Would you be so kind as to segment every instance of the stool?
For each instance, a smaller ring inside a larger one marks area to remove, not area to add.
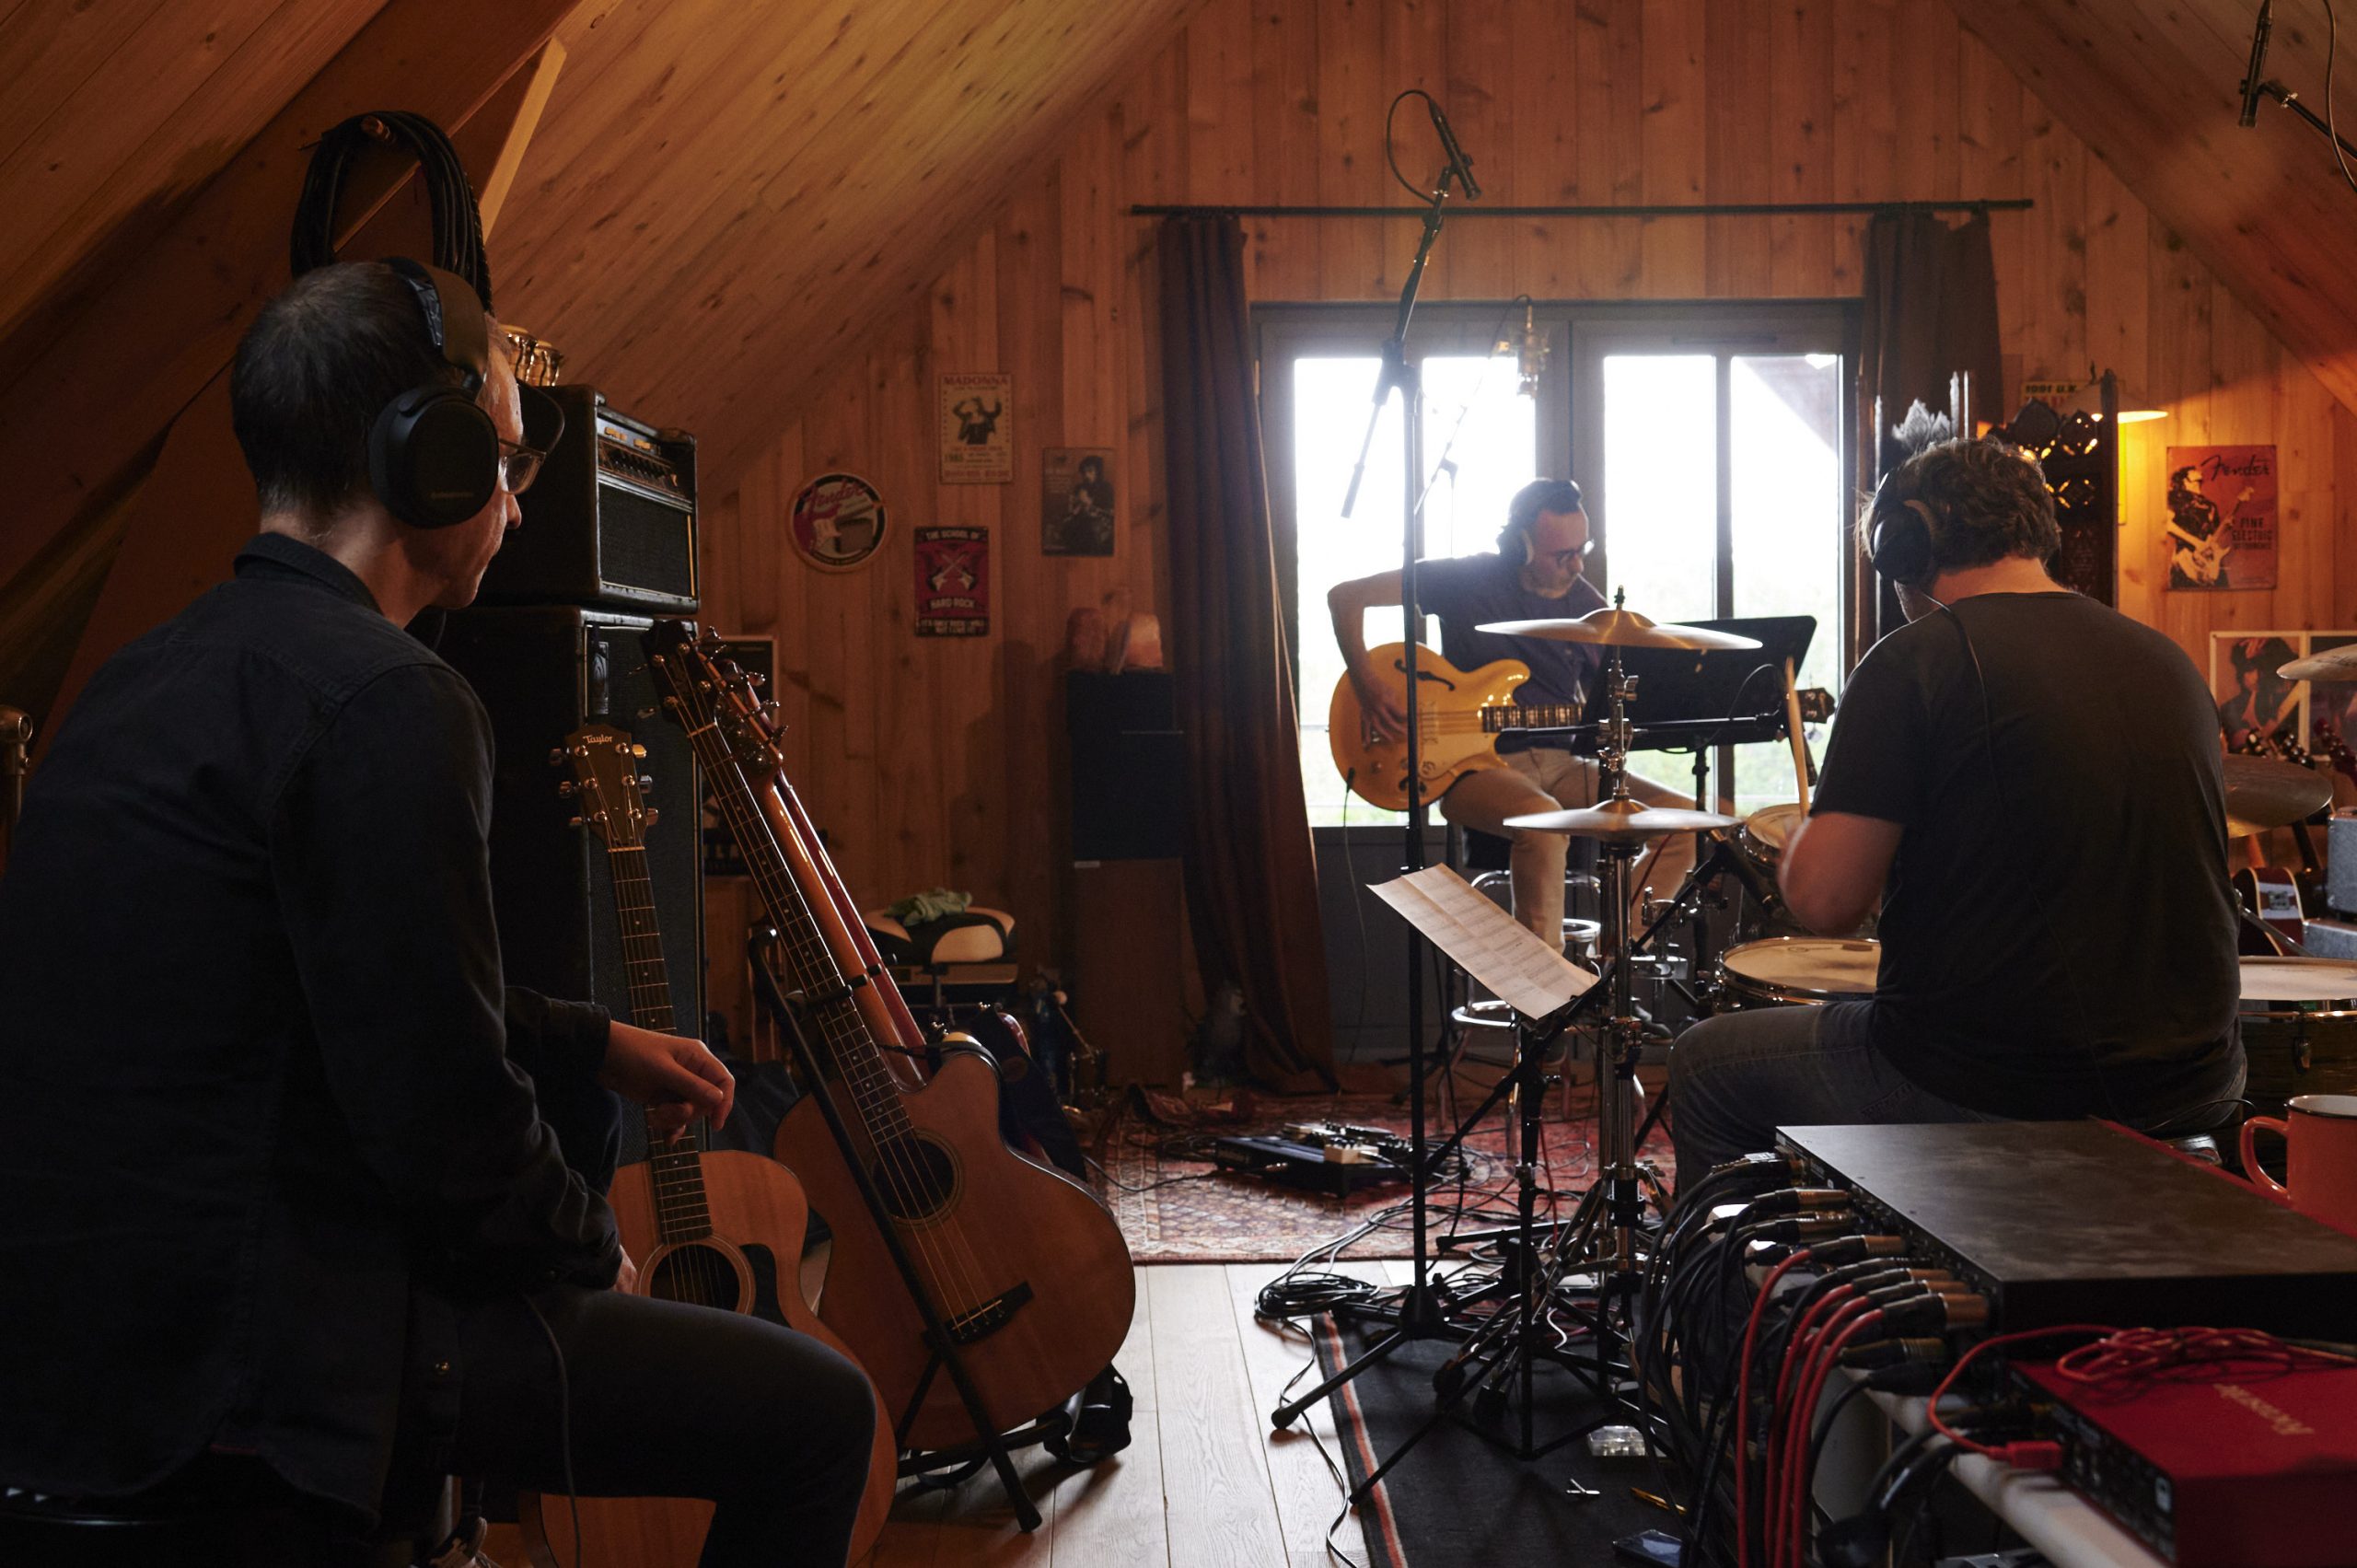
[[[0,1487],[0,1563],[39,1563],[44,1568],[170,1568],[180,1563],[262,1568],[301,1563],[308,1568],[409,1568],[448,1534],[455,1518],[455,1487],[445,1482],[430,1519],[412,1518],[409,1529],[389,1521],[373,1538],[348,1535],[345,1514],[294,1490],[260,1460],[207,1455],[167,1482],[136,1495],[116,1498],[66,1498]]]

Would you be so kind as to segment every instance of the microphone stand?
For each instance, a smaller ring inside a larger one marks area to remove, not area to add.
[[[1438,176],[1422,226],[1420,242],[1402,285],[1393,333],[1383,346],[1373,410],[1341,509],[1345,518],[1353,513],[1382,411],[1395,389],[1401,394],[1408,494],[1412,498],[1403,517],[1401,551],[1408,808],[1401,875],[1423,869],[1430,811],[1423,779],[1420,723],[1420,653],[1422,631],[1417,570],[1424,493],[1419,486],[1411,420],[1420,390],[1420,375],[1405,355],[1404,345],[1429,255],[1441,231],[1450,188],[1464,173],[1453,157]],[[1395,1307],[1341,1304],[1336,1313],[1387,1323],[1390,1330],[1361,1356],[1271,1414],[1271,1426],[1282,1430],[1334,1391],[1409,1342],[1446,1333],[1444,1304],[1430,1279],[1428,1186],[1433,1173],[1426,1144],[1424,978],[1428,944],[1411,925],[1409,933],[1407,985],[1412,1279]]]

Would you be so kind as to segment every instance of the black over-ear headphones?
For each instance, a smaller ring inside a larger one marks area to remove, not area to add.
[[[491,501],[499,482],[500,450],[496,426],[490,413],[476,401],[490,370],[487,318],[476,306],[474,291],[456,276],[405,258],[388,258],[386,262],[414,294],[432,345],[447,363],[465,373],[459,386],[434,383],[413,388],[392,400],[377,415],[368,436],[370,485],[389,512],[404,523],[425,529],[453,526],[476,516]],[[446,312],[445,300],[457,300],[457,309]]]
[[[1912,587],[1927,587],[1937,575],[1933,511],[1927,504],[1913,498],[1899,500],[1887,495],[1894,482],[1887,478],[1870,507],[1869,557],[1877,573],[1886,579]]]

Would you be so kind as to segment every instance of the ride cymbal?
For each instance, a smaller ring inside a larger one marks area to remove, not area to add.
[[[1641,841],[1682,832],[1701,831],[1736,826],[1738,818],[1698,810],[1651,807],[1629,797],[1613,797],[1594,807],[1531,814],[1506,819],[1504,825],[1510,829],[1557,833],[1611,842]]]
[[[1599,609],[1577,618],[1515,621],[1480,624],[1478,630],[1495,634],[1614,646],[1706,650],[1759,648],[1759,640],[1717,630],[1674,623],[1658,623],[1640,613],[1617,608]]]
[[[2230,837],[2248,836],[2301,821],[2329,807],[2334,795],[2329,777],[2296,763],[2271,758],[2228,755],[2223,759],[2225,802]]]
[[[2357,644],[2350,644],[2295,660],[2279,668],[2276,673],[2282,678],[2293,680],[2315,679],[2343,682],[2357,681]]]

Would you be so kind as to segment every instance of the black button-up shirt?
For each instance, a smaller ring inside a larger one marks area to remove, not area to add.
[[[610,1212],[563,1165],[527,1074],[594,1073],[606,1049],[603,1011],[504,991],[487,869],[492,741],[483,709],[459,675],[378,611],[362,581],[321,551],[265,534],[239,554],[236,577],[111,659],[88,685],[33,780],[0,898],[0,1483],[72,1494],[121,1494],[157,1481],[210,1445],[257,1451],[298,1487],[374,1511],[396,1427],[413,1286],[445,1294],[612,1280],[619,1252]]]

